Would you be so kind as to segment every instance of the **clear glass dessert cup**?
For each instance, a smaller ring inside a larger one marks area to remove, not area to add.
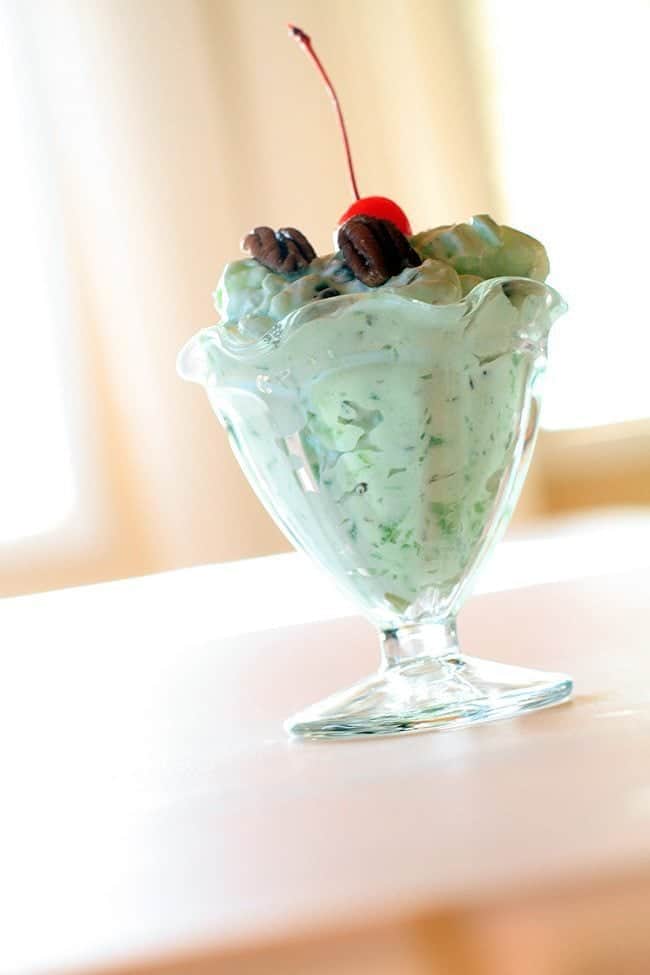
[[[292,543],[322,565],[380,632],[381,666],[376,674],[309,707],[285,722],[292,735],[320,738],[386,734],[455,727],[509,716],[560,702],[572,693],[568,676],[488,661],[460,652],[455,620],[480,567],[506,526],[521,489],[535,441],[549,329],[566,307],[559,294],[545,284],[525,278],[497,278],[480,283],[458,304],[436,305],[381,290],[330,298],[306,304],[258,337],[248,334],[243,324],[207,328],[192,338],[178,356],[180,375],[203,385],[245,473],[263,504]]]

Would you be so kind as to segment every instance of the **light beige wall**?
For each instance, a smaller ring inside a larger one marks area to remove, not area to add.
[[[321,250],[330,248],[334,222],[350,201],[342,150],[327,97],[303,53],[287,36],[285,24],[294,17],[312,35],[337,84],[346,111],[362,192],[387,194],[402,203],[416,229],[499,208],[478,110],[477,80],[461,22],[462,5],[442,0],[300,0],[137,0],[53,0],[24,8],[24,30],[61,197],[67,242],[71,305],[66,384],[81,498],[71,521],[55,533],[6,549],[0,567],[0,587],[10,593],[262,554],[289,547],[248,488],[200,389],[179,382],[173,367],[177,350],[194,330],[215,321],[210,296],[223,263],[237,256],[240,236],[254,223],[299,225]]]

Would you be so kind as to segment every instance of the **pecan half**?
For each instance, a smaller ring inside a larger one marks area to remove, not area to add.
[[[290,227],[282,228],[275,232],[270,227],[262,226],[253,229],[242,241],[242,249],[249,252],[253,258],[257,260],[264,266],[277,273],[290,274],[307,267],[316,256],[315,251],[305,236],[298,230]]]
[[[411,246],[408,240],[392,222],[386,220],[364,215],[351,217],[340,229],[338,235],[338,244],[347,264],[357,278],[369,287],[378,287],[406,267],[416,267],[422,263],[421,258]]]

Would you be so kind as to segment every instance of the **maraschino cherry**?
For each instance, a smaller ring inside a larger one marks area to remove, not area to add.
[[[347,132],[339,101],[333,85],[318,56],[313,49],[311,38],[300,28],[290,24],[289,29],[290,33],[306,51],[316,66],[326,86],[335,108],[344,144],[351,185],[355,200],[340,218],[338,224],[342,225],[353,216],[362,215],[388,220],[395,224],[404,235],[409,236],[413,233],[410,224],[403,210],[392,200],[379,196],[372,196],[361,198],[358,190]]]

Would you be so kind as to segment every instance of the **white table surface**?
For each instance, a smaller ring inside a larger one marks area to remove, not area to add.
[[[214,962],[265,947],[387,925],[409,916],[432,916],[521,892],[650,872],[650,516],[617,514],[575,523],[566,530],[503,544],[484,579],[483,594],[469,601],[460,618],[464,648],[481,656],[572,672],[576,689],[574,703],[505,722],[456,731],[368,741],[306,743],[286,740],[280,722],[293,711],[375,668],[377,651],[373,631],[299,555],[288,555],[8,600],[0,603],[0,751],[3,772],[0,842],[0,973],[125,971],[190,972],[190,962],[170,963],[177,955]]]

